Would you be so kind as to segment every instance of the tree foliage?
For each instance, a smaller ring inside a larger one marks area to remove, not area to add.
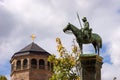
[[[72,51],[71,53],[67,52],[67,50],[63,46],[61,42],[60,38],[56,38],[57,46],[57,50],[59,53],[60,57],[57,58],[55,55],[51,55],[48,59],[49,62],[53,63],[53,74],[51,79],[49,80],[80,80],[79,73],[78,75],[79,71],[79,67],[77,65],[80,53],[80,52],[75,44],[74,46],[73,44]]]
[[[8,79],[4,76],[0,76],[0,80],[6,80]]]

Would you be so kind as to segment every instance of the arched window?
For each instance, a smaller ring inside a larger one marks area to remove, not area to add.
[[[50,69],[50,62],[47,63],[48,69],[49,71]]]
[[[45,63],[43,59],[40,59],[39,62],[39,69],[45,69]]]
[[[36,59],[32,59],[31,62],[31,68],[37,68],[37,60]]]
[[[19,59],[16,64],[16,69],[21,69],[21,61]]]
[[[23,69],[26,69],[28,65],[28,61],[29,60],[25,59],[23,61]]]

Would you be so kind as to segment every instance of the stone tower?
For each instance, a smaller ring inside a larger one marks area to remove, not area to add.
[[[12,57],[10,61],[11,65],[11,80],[47,80],[51,77],[52,73],[52,65],[53,67],[52,63],[51,63],[47,61],[48,57],[50,54],[46,51],[33,42],[18,52],[15,53]]]

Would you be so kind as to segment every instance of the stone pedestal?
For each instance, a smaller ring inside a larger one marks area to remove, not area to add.
[[[81,80],[101,80],[101,70],[103,62],[102,61],[103,58],[95,54],[82,54],[80,55],[81,69]]]

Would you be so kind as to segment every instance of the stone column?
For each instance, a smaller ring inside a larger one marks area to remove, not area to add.
[[[17,60],[14,60],[15,62],[14,66],[15,64],[14,68],[14,72],[16,70],[16,66]]]
[[[45,70],[48,70],[47,59],[44,59],[45,65],[44,66]]]
[[[31,60],[32,59],[28,58],[28,69],[31,69]]]
[[[101,80],[101,70],[103,62],[102,61],[103,58],[95,54],[82,54],[80,55],[81,69],[81,80]]]
[[[39,69],[39,59],[35,59],[37,60],[37,69]]]
[[[21,59],[21,70],[23,70],[23,60],[25,59]]]

